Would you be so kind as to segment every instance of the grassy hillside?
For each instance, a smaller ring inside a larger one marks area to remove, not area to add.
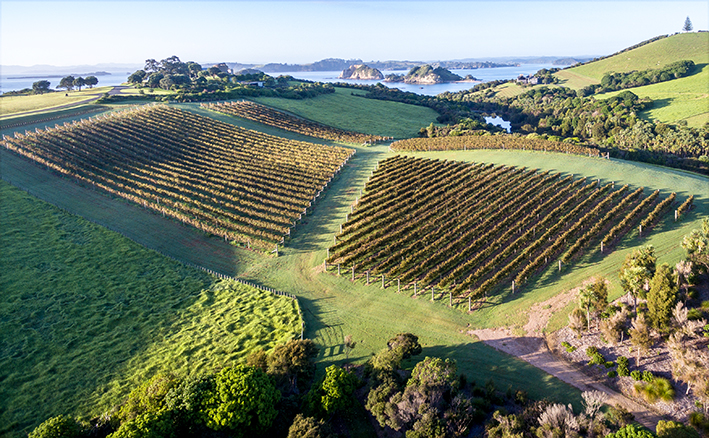
[[[618,73],[651,69],[657,69],[676,61],[685,59],[692,60],[697,64],[706,64],[709,60],[709,32],[687,33],[670,36],[629,51],[604,59],[566,70],[576,75],[592,79],[599,82],[606,72],[614,72]]]
[[[29,111],[45,110],[68,104],[75,104],[98,96],[108,91],[113,87],[101,87],[92,89],[87,88],[81,91],[61,92],[56,92],[39,95],[13,95],[0,97],[0,116],[6,116]]]
[[[300,335],[300,320],[295,302],[235,282],[215,280],[200,270],[187,267],[143,247],[115,233],[38,200],[4,182],[0,182],[0,221],[3,225],[0,234],[0,289],[3,293],[0,309],[0,382],[0,429],[13,431],[9,436],[22,436],[47,417],[60,414],[94,415],[118,402],[136,385],[160,371],[182,374],[209,370],[239,361],[252,350],[261,347],[269,348]]]
[[[420,128],[436,122],[437,113],[429,108],[394,102],[363,98],[364,92],[352,89],[336,88],[336,93],[321,95],[315,98],[298,100],[267,97],[252,98],[254,101],[293,113],[299,116],[341,129],[375,135],[405,138],[416,136]]]
[[[655,103],[653,108],[641,113],[641,117],[654,121],[674,123],[680,120],[686,120],[690,126],[700,127],[709,121],[709,32],[677,34],[612,57],[555,73],[562,81],[562,85],[576,89],[599,83],[605,72],[626,72],[660,68],[675,61],[689,59],[696,63],[696,71],[690,76],[669,81],[630,89],[634,93],[640,97],[650,97]],[[597,95],[597,99],[612,97],[620,92],[619,91]]]

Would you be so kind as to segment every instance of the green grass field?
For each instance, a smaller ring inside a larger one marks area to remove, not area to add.
[[[92,98],[100,95],[110,90],[113,87],[99,87],[92,89],[85,88],[81,91],[61,92],[56,92],[39,95],[13,96],[6,96],[0,97],[0,116],[4,116],[31,111],[45,110],[68,104],[75,104]]]
[[[697,70],[690,76],[669,81],[630,89],[634,93],[640,97],[649,97],[655,102],[653,108],[642,112],[641,117],[653,121],[671,123],[686,119],[689,126],[697,127],[702,126],[709,121],[709,32],[680,34],[665,38],[612,57],[555,73],[562,81],[561,85],[575,89],[579,89],[592,84],[598,84],[606,72],[626,72],[660,68],[673,62],[687,59],[695,61]],[[610,98],[621,91],[596,95],[597,99]]]
[[[420,128],[436,122],[437,113],[429,108],[395,102],[383,101],[355,96],[351,94],[362,95],[366,93],[355,89],[336,88],[336,93],[323,95],[310,99],[287,99],[267,97],[259,97],[250,99],[257,102],[290,112],[299,116],[338,128],[362,133],[400,138],[407,138],[416,136]]]
[[[0,287],[2,291],[0,331],[0,420],[3,430],[11,430],[10,436],[20,436],[48,417],[62,413],[87,417],[98,414],[119,402],[137,385],[157,372],[193,373],[207,371],[243,360],[247,353],[259,347],[269,348],[300,335],[300,319],[295,301],[231,281],[216,281],[203,271],[180,264],[108,230],[42,202],[4,182],[0,182],[0,221],[3,225],[0,234]]]

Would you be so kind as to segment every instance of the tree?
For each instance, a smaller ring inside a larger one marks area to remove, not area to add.
[[[333,436],[329,425],[322,420],[317,420],[312,417],[306,417],[299,413],[296,416],[292,424],[289,429],[287,438],[330,438]]]
[[[585,310],[588,328],[590,332],[590,314],[591,310],[602,311],[607,305],[608,290],[605,279],[601,278],[597,278],[590,284],[580,289],[579,294],[579,303],[581,308]]]
[[[74,83],[75,79],[73,76],[69,75],[61,79],[57,88],[64,88],[68,91],[71,91],[74,87]]]
[[[160,88],[167,90],[171,88],[174,83],[171,76],[169,75],[168,75],[159,80],[159,84]]]
[[[352,405],[353,401],[353,394],[357,384],[357,377],[353,374],[336,365],[332,365],[326,368],[326,374],[317,392],[320,396],[319,404],[323,412],[329,416]]]
[[[230,368],[224,368],[216,375],[214,392],[210,394],[206,402],[205,414],[207,426],[218,431],[227,429],[238,436],[245,436],[263,431],[270,427],[278,412],[275,407],[280,398],[280,394],[270,378],[261,369],[239,364]]]
[[[701,230],[692,230],[689,235],[684,236],[682,243],[682,247],[686,250],[690,259],[695,263],[704,265],[709,270],[709,219],[705,218],[702,222]]]
[[[88,76],[84,79],[86,85],[90,87],[88,88],[93,88],[93,86],[97,85],[99,81],[97,80],[99,79],[94,76]]]
[[[50,82],[45,80],[41,80],[33,83],[32,88],[34,94],[42,94],[49,91],[50,83]]]
[[[632,252],[627,256],[622,265],[619,275],[622,288],[634,298],[634,312],[637,313],[637,297],[644,298],[645,287],[654,274],[656,269],[656,257],[654,253],[654,247],[650,245]]]
[[[127,78],[127,82],[134,84],[141,84],[147,75],[146,71],[142,70],[137,70],[137,71],[133,73]]]
[[[81,92],[81,87],[86,85],[86,82],[84,78],[82,77],[78,77],[76,78],[75,78],[73,83],[75,87],[77,87]]]
[[[144,68],[145,72],[152,73],[158,72],[160,68],[160,64],[154,59],[147,59],[145,62],[145,66]]]
[[[641,354],[648,352],[652,344],[652,339],[650,335],[649,328],[645,318],[644,314],[640,313],[632,320],[632,327],[630,330],[630,340],[636,352],[636,366],[640,366],[640,360]]]
[[[693,26],[689,17],[687,16],[683,26],[682,30],[686,32],[689,32],[693,30]]]
[[[307,339],[303,340],[292,340],[284,344],[275,347],[268,359],[268,374],[284,381],[288,383],[288,390],[298,392],[298,378],[310,378],[315,370],[314,360],[317,356],[318,350],[312,340]]]
[[[677,302],[677,284],[676,275],[671,267],[667,264],[663,264],[658,269],[650,283],[650,289],[647,296],[648,314],[650,321],[655,328],[664,332],[668,330],[673,310]]]
[[[422,352],[422,348],[418,341],[418,337],[410,333],[401,333],[396,335],[387,342],[387,345],[390,350],[401,349],[402,355],[402,359],[406,359],[419,354]]]
[[[576,436],[579,427],[578,419],[574,415],[571,405],[566,406],[559,404],[553,404],[548,406],[540,416],[538,421],[540,425],[536,435],[542,438],[550,438]]]
[[[156,88],[160,86],[160,81],[164,78],[164,74],[157,72],[159,73],[154,73],[149,76],[147,82],[148,87],[152,88]]]
[[[46,420],[38,426],[29,434],[28,438],[77,438],[84,435],[84,426],[75,419],[61,415],[60,415]]]

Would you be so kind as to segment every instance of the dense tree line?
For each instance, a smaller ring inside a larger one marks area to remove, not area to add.
[[[580,92],[583,96],[636,87],[667,81],[678,78],[684,77],[693,72],[695,65],[693,61],[689,60],[683,60],[669,64],[661,69],[650,69],[642,71],[635,71],[619,73],[609,72],[603,76],[600,84],[590,85],[581,89]]]

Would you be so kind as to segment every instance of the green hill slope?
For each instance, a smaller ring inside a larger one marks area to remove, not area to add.
[[[689,59],[698,64],[706,64],[709,60],[709,32],[679,34],[661,39],[626,52],[620,53],[614,56],[562,71],[557,74],[560,78],[565,79],[565,73],[571,73],[575,76],[598,83],[606,72],[629,72],[635,70],[657,69],[676,61]]]
[[[562,85],[575,89],[579,89],[592,84],[598,84],[606,72],[628,72],[636,70],[658,69],[668,64],[681,60],[691,60],[695,62],[697,70],[689,76],[669,81],[630,89],[634,93],[640,97],[650,97],[655,103],[654,107],[643,112],[640,117],[657,122],[674,123],[685,119],[690,126],[700,127],[709,121],[709,33],[701,32],[674,35],[616,55],[611,57],[555,73],[562,81]],[[599,99],[611,97],[620,92],[619,91],[597,95]]]

